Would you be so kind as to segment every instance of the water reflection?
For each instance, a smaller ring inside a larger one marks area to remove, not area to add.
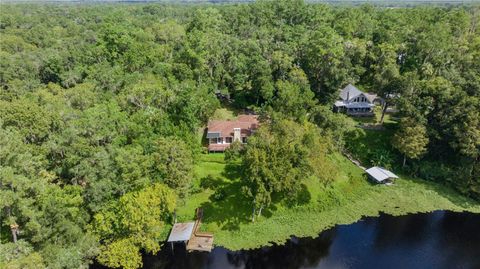
[[[210,253],[187,253],[181,244],[176,245],[173,253],[169,247],[161,251],[161,253],[155,256],[146,256],[144,260],[145,268],[173,268],[177,269],[190,268],[194,269],[201,268],[259,268],[266,269],[289,268],[308,268],[317,266],[321,259],[329,255],[329,247],[332,243],[335,236],[335,228],[325,232],[316,238],[301,238],[303,239],[293,238],[281,246],[275,245],[254,250],[248,251],[229,251],[223,248],[217,247]],[[160,261],[170,260],[170,264],[166,264]]]
[[[303,268],[316,266],[322,258],[327,257],[329,253],[329,248],[332,243],[335,233],[334,229],[321,234],[317,239],[307,238],[301,239],[293,238],[286,243],[285,245],[281,246],[276,245],[271,247],[265,247],[255,251],[243,252],[237,252],[228,255],[228,259],[231,265],[234,265],[234,268],[263,268],[267,269],[286,268]]]
[[[311,268],[414,268],[431,269],[452,268],[480,269],[480,215],[438,211],[430,214],[418,214],[396,217],[385,215],[375,218],[367,218],[352,225],[340,225],[333,229],[323,232],[316,238],[293,238],[284,245],[280,246],[276,245],[248,251],[229,251],[223,248],[216,248],[210,253],[186,253],[183,246],[178,245],[173,253],[169,246],[156,256],[144,256],[144,268],[180,269],[189,268],[195,269],[204,268],[220,269],[241,268],[256,268],[269,269],[286,268],[290,269]]]

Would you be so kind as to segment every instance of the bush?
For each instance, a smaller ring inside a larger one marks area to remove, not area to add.
[[[196,185],[192,185],[190,188],[189,192],[190,194],[194,194],[201,193],[202,192],[202,188]]]
[[[225,152],[225,161],[229,162],[239,160],[242,154],[243,154],[244,148],[243,144],[242,144],[237,140],[236,142],[235,140]]]
[[[415,163],[415,164],[412,170],[416,171],[418,173],[417,175],[421,178],[432,181],[449,181],[449,178],[451,178],[453,173],[451,169],[444,165],[440,163],[427,161],[422,161],[424,162]]]
[[[391,152],[385,149],[376,149],[370,152],[369,151],[369,156],[371,164],[371,165],[384,167],[388,169],[391,169],[394,161],[394,158]]]

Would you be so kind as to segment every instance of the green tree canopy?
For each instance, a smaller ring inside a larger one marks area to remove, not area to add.
[[[427,149],[426,147],[428,143],[427,131],[424,126],[416,122],[413,119],[405,118],[401,122],[398,130],[395,134],[392,142],[394,147],[396,148],[405,156],[403,165],[405,165],[405,160],[407,157],[413,159],[418,159],[425,153]]]
[[[100,237],[101,241],[105,243],[101,248],[98,258],[100,262],[108,266],[116,268],[135,268],[140,267],[142,263],[140,254],[140,250],[145,250],[146,252],[155,253],[159,250],[161,245],[159,241],[162,235],[167,231],[167,227],[165,223],[169,218],[175,207],[176,200],[173,191],[163,184],[155,184],[141,190],[128,193],[122,196],[117,202],[113,202],[107,207],[94,216],[92,227],[94,232]]]
[[[326,160],[326,155],[330,141],[321,137],[318,129],[310,123],[299,124],[289,120],[281,120],[264,125],[249,139],[243,158],[243,165],[246,195],[251,198],[254,205],[254,211],[258,209],[259,216],[263,208],[267,207],[271,204],[273,194],[279,194],[283,197],[290,197],[301,189],[302,183],[308,177],[315,176],[324,182],[332,181],[334,174],[334,170]]]

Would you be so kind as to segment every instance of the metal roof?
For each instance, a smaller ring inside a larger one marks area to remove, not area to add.
[[[344,107],[345,105],[345,101],[336,101],[334,105],[337,107]]]
[[[363,92],[351,84],[348,84],[340,93],[340,98],[343,100],[348,101],[354,98],[363,93]]]
[[[378,182],[382,182],[387,179],[392,178],[398,178],[398,176],[397,176],[390,171],[381,167],[374,166],[376,167],[372,167],[366,170],[366,174],[367,173]]]
[[[372,103],[377,99],[382,99],[378,97],[377,94],[365,93],[364,92],[365,97]]]
[[[174,224],[167,242],[188,241],[190,238],[193,232],[194,224],[196,223],[192,222],[187,222],[189,223],[178,223]]]
[[[221,133],[219,132],[208,132],[206,136],[206,138],[210,139],[211,138],[217,138],[221,137]]]
[[[355,103],[350,103],[345,105],[346,108],[370,108],[376,106],[374,105],[369,103],[363,102],[357,102]]]

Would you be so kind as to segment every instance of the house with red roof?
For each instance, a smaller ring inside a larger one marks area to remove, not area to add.
[[[258,127],[259,126],[258,117],[257,115],[240,115],[234,120],[212,120],[208,122],[207,133],[206,137],[208,141],[208,148],[209,152],[222,152],[226,150],[234,141],[239,141],[242,143],[246,143],[249,136],[253,134]]]

